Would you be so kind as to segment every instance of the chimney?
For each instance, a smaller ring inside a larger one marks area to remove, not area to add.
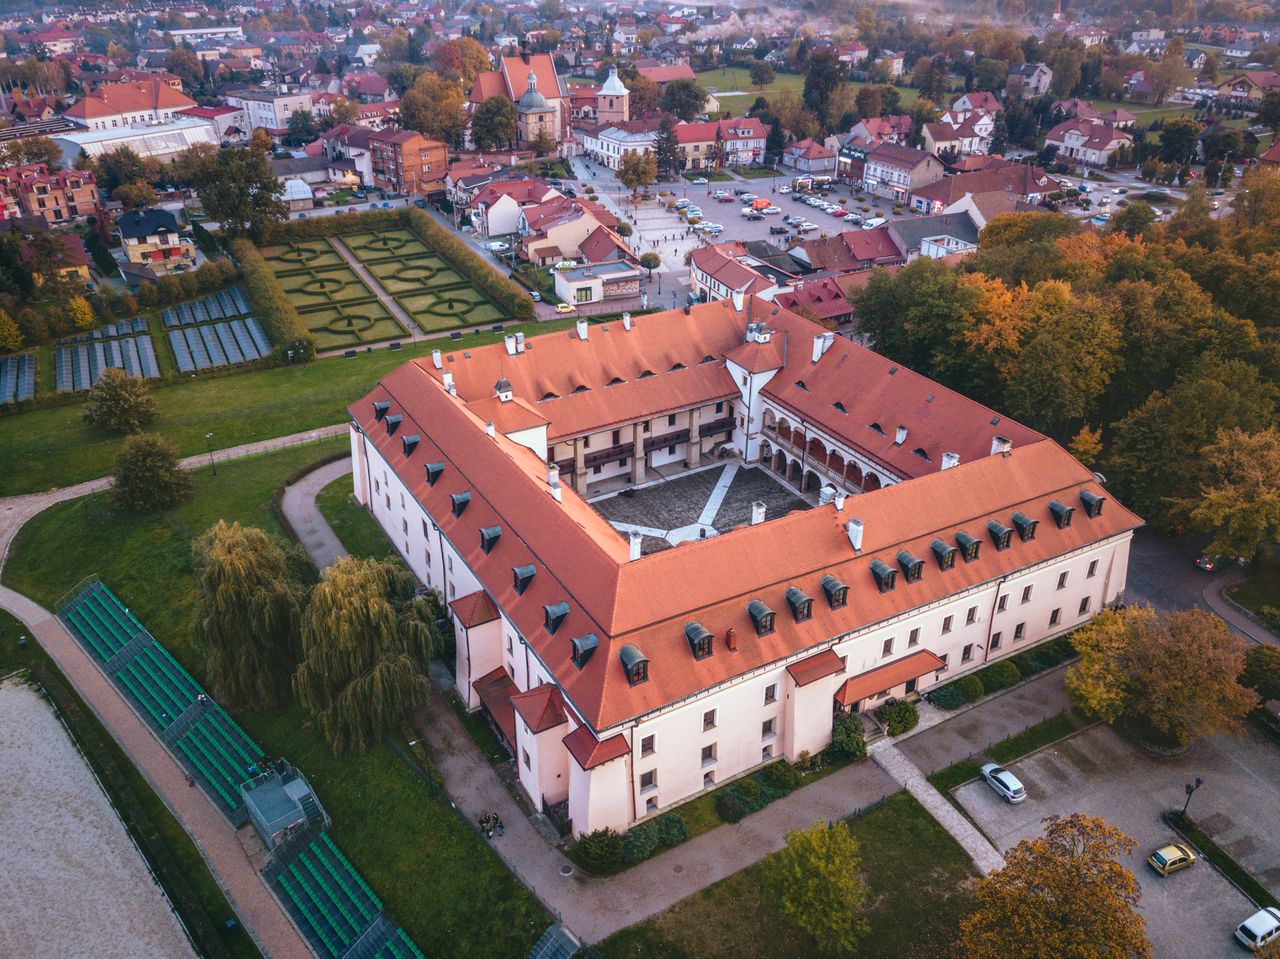
[[[525,351],[525,335],[522,331],[515,334],[516,348],[516,353],[522,353]]]
[[[1008,455],[1011,451],[1012,447],[1012,443],[1010,439],[1001,435],[997,435],[992,439],[991,455]]]
[[[514,335],[506,335],[504,338],[504,343],[507,354],[513,357],[516,353],[516,341]]]
[[[832,345],[835,337],[835,333],[831,331],[827,331],[822,334],[822,351],[823,355]]]
[[[850,519],[846,525],[847,534],[852,547],[856,553],[860,553],[862,548],[864,528],[863,521],[856,519]]]
[[[559,467],[554,463],[548,464],[547,477],[548,485],[552,496],[558,502],[562,502],[562,488],[559,479]]]
[[[493,422],[486,422],[485,427],[486,435],[491,438],[495,438],[495,426]]]
[[[823,335],[815,335],[813,339],[813,346],[811,363],[816,364],[823,354],[824,350]]]
[[[836,489],[830,485],[824,485],[819,492],[819,500],[818,505],[826,505],[834,502],[836,494]]]
[[[950,452],[945,452],[942,457],[941,469],[946,470],[959,465],[960,457],[958,453]]]
[[[751,512],[751,525],[758,525],[765,521],[767,507],[765,503],[761,501],[756,501],[752,503]]]
[[[895,436],[895,445],[902,445],[906,440],[908,433],[906,426],[898,425]]]
[[[641,556],[642,550],[642,543],[643,537],[639,532],[631,531],[629,535],[629,560],[632,561],[638,560]]]
[[[434,367],[438,370],[442,370],[442,359],[441,352],[438,348],[432,351],[432,359]]]
[[[588,322],[584,319],[578,319],[576,323],[576,329],[579,340],[586,341],[588,338]]]
[[[622,320],[625,331],[630,332],[632,328],[632,320],[630,312],[622,312]]]
[[[725,637],[726,646],[730,652],[737,652],[736,632],[734,627],[729,627],[726,632]]]
[[[837,511],[843,511],[847,496],[845,492],[841,491],[836,493],[833,501]]]
[[[456,388],[454,382],[454,377],[451,371],[445,370],[442,375],[443,384],[446,390],[452,395],[457,395]]]
[[[745,296],[743,291],[734,291],[732,294],[732,301],[735,312],[742,312],[744,305]]]

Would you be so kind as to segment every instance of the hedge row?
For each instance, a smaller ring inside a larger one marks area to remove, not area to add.
[[[1062,636],[1049,643],[1024,651],[960,678],[930,693],[930,702],[943,709],[951,710],[1013,685],[1021,680],[1058,665],[1073,657],[1075,652],[1068,636]]]
[[[518,284],[499,274],[461,239],[422,210],[411,207],[402,212],[403,223],[430,248],[447,260],[478,288],[518,320],[532,319],[534,315],[534,303]]]
[[[271,268],[255,247],[247,239],[239,238],[231,243],[233,254],[240,265],[245,291],[255,310],[256,316],[272,341],[277,356],[282,356],[288,348],[298,352],[305,361],[315,356],[316,341],[287,295],[280,286]]]
[[[659,849],[677,845],[689,837],[686,822],[676,813],[667,813],[653,820],[638,825],[622,835],[611,829],[600,829],[579,838],[572,847],[573,858],[583,867],[596,874],[608,875],[646,859]]]
[[[264,245],[279,243],[299,242],[350,233],[371,232],[403,226],[403,212],[400,208],[352,213],[345,213],[286,221],[276,225],[264,240]]]

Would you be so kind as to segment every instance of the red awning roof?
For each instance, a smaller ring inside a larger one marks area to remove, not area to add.
[[[786,668],[793,678],[797,686],[801,687],[831,675],[838,673],[844,669],[844,661],[829,648],[822,652],[799,662],[790,665]]]
[[[480,590],[457,598],[450,602],[449,606],[460,624],[467,629],[496,620],[498,616],[497,612],[486,591]]]
[[[615,735],[601,742],[597,740],[588,727],[580,726],[564,737],[563,742],[572,756],[582,769],[587,770],[628,754],[630,746],[622,735]]]
[[[835,698],[841,705],[847,706],[874,694],[891,689],[906,682],[942,668],[946,665],[938,656],[927,650],[922,650],[901,659],[861,674],[846,681],[837,692]]]
[[[501,666],[472,683],[473,688],[509,743],[514,746],[516,739],[514,716],[511,697],[520,690]]]
[[[533,734],[538,734],[566,723],[562,696],[558,687],[550,683],[545,683],[530,690],[515,694],[511,700],[512,705]]]

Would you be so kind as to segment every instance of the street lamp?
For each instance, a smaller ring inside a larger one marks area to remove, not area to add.
[[[206,447],[208,454],[213,476],[217,476],[216,466],[211,445],[211,441],[213,436],[213,432],[206,432],[205,436],[206,442]]]
[[[1196,777],[1194,783],[1186,783],[1184,789],[1185,789],[1186,799],[1182,813],[1183,818],[1185,819],[1190,799],[1194,792],[1204,784],[1204,780],[1200,777]]]

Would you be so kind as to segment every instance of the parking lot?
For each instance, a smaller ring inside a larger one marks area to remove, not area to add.
[[[1163,879],[1144,864],[1152,850],[1177,838],[1160,818],[1163,811],[1183,808],[1184,784],[1202,776],[1205,782],[1192,798],[1189,813],[1222,847],[1273,891],[1280,891],[1280,749],[1252,728],[1240,737],[1217,736],[1199,743],[1181,758],[1154,760],[1106,726],[1098,726],[1008,766],[1027,788],[1028,801],[1018,805],[1005,804],[982,780],[957,788],[955,798],[1000,850],[1006,851],[1022,839],[1039,834],[1043,817],[1081,812],[1103,818],[1133,837],[1139,845],[1126,861],[1142,887],[1141,913],[1145,916],[1154,956],[1170,959],[1205,959],[1243,955],[1231,936],[1235,926],[1257,909],[1206,862]]]

